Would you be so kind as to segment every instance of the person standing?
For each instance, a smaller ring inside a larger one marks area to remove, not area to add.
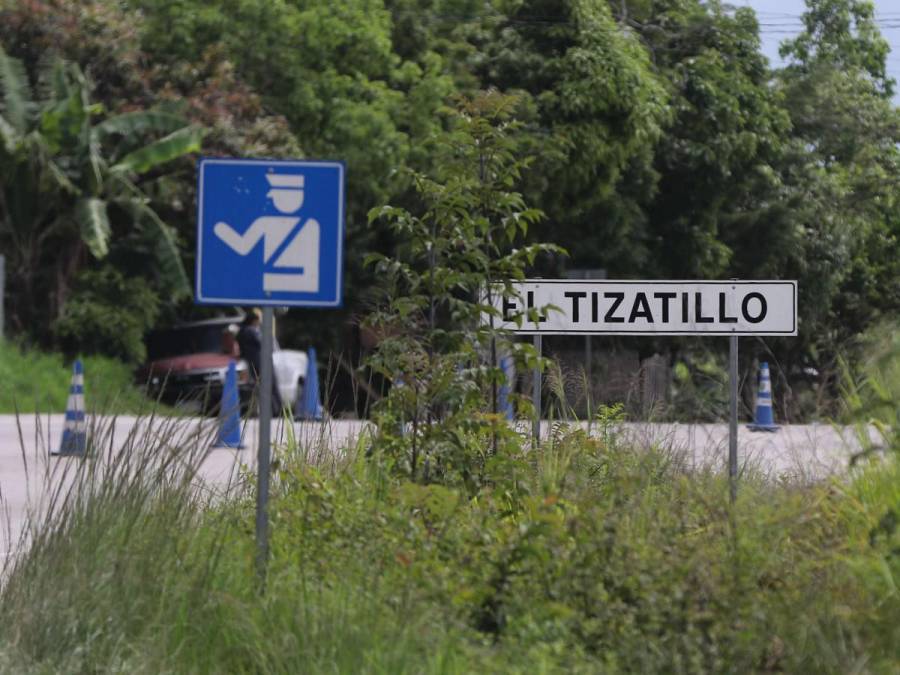
[[[254,387],[258,388],[261,371],[262,351],[262,345],[261,322],[262,314],[259,309],[253,308],[246,316],[237,335],[237,341],[241,356],[247,362],[249,371]],[[272,406],[273,414],[277,415],[281,414],[282,403],[276,381],[273,361],[272,370]]]

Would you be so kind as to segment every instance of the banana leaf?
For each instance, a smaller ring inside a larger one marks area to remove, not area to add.
[[[178,115],[160,111],[149,110],[145,111],[135,111],[121,114],[111,117],[96,125],[93,129],[94,135],[101,139],[112,135],[137,136],[150,132],[161,134],[170,134],[186,127],[187,123],[185,119]]]
[[[8,123],[22,136],[26,133],[28,122],[29,110],[32,106],[32,95],[24,66],[21,61],[7,55],[0,46],[0,87],[2,87],[3,114]]]
[[[181,254],[173,228],[165,224],[156,212],[146,204],[129,198],[118,203],[130,212],[135,221],[151,235],[156,243],[156,255],[161,279],[172,288],[175,299],[191,294],[192,290],[181,259]]]
[[[82,239],[88,247],[94,257],[99,259],[105,257],[108,252],[111,230],[107,210],[107,205],[104,200],[92,197],[82,199],[76,204],[75,217],[79,226]]]
[[[203,135],[203,131],[195,127],[185,127],[174,132],[161,139],[128,154],[112,167],[113,170],[128,170],[141,173],[189,153],[198,152],[201,148],[201,142]]]

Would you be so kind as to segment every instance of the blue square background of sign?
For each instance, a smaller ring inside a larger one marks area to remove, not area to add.
[[[342,303],[344,215],[344,166],[341,162],[301,160],[202,159],[200,163],[198,181],[198,233],[195,300],[199,304],[241,304],[339,307]],[[274,271],[275,256],[264,264],[262,239],[245,257],[237,254],[213,232],[216,222],[225,222],[242,235],[257,217],[269,215],[284,216],[267,195],[271,187],[266,179],[268,173],[304,176],[304,201],[295,215],[304,223],[312,217],[320,223],[319,292],[263,291],[263,271]]]

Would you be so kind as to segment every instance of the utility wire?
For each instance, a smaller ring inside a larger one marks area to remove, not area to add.
[[[548,15],[535,15],[511,16],[498,12],[488,12],[460,14],[456,13],[424,12],[416,10],[397,9],[392,12],[393,17],[414,18],[418,23],[435,24],[440,23],[473,24],[483,21],[495,21],[508,26],[526,26],[535,30],[569,26],[578,27],[577,22]],[[759,38],[778,36],[794,37],[805,29],[804,15],[784,12],[770,12],[756,11]],[[879,12],[872,22],[881,30],[900,30],[900,12]],[[668,34],[675,38],[689,35],[694,27],[690,26],[683,26],[677,31],[673,31],[668,27],[649,24],[641,24],[633,20],[628,22],[629,26],[642,30],[657,30]],[[621,28],[593,26],[592,30],[599,30],[619,34],[623,32]],[[671,51],[678,51],[678,47],[669,47],[662,45],[653,45],[654,50]],[[900,46],[887,41],[891,52],[900,52]]]

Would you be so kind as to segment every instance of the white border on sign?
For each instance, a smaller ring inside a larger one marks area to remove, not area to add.
[[[222,305],[259,305],[309,307],[325,307],[338,308],[342,306],[343,258],[343,246],[345,234],[344,212],[345,208],[345,164],[339,161],[327,160],[305,160],[218,158],[199,158],[198,163],[198,185],[197,198],[198,202],[197,229],[197,259],[195,265],[195,304]],[[325,301],[307,300],[299,301],[287,299],[267,300],[259,298],[204,298],[201,293],[201,278],[203,242],[203,191],[204,167],[209,164],[237,165],[274,165],[301,167],[338,168],[339,174],[338,225],[337,259],[338,269],[336,275],[336,301]]]
[[[796,336],[798,332],[797,320],[798,282],[794,280],[652,280],[634,279],[544,279],[538,278],[513,281],[513,286],[518,284],[555,285],[574,285],[653,284],[718,285],[746,286],[761,285],[787,285],[792,287],[793,317],[793,329],[789,331],[766,331],[762,332],[733,329],[729,331],[718,330],[706,331],[649,331],[619,330],[571,330],[557,329],[543,330],[527,327],[525,322],[521,328],[503,328],[511,333],[518,335],[615,335],[651,337],[664,336]]]

